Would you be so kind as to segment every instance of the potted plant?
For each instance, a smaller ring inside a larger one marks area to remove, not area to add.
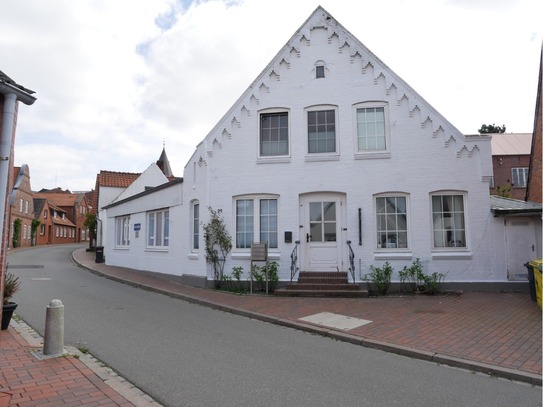
[[[20,290],[21,284],[18,277],[7,271],[5,278],[4,293],[4,298],[2,307],[2,311],[1,330],[5,330],[8,329],[13,313],[17,307],[18,304],[10,301],[11,297]]]

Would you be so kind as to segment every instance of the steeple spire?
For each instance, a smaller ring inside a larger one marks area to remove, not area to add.
[[[157,162],[156,163],[157,165],[161,170],[167,178],[174,177],[174,176],[171,169],[169,161],[166,154],[165,147],[165,141],[163,141],[163,149],[161,154]]]

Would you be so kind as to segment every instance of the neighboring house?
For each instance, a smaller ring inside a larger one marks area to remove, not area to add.
[[[32,105],[36,99],[33,95],[35,92],[22,86],[0,71],[0,237],[0,305],[3,301],[4,283],[4,278],[6,273],[7,253],[9,237],[10,221],[8,196],[11,192],[14,160],[14,149],[19,103],[20,101],[26,105]]]
[[[543,100],[543,88],[542,84],[543,80],[543,45],[542,48],[536,102],[533,135],[531,149],[531,156],[528,186],[525,200],[534,202],[543,203],[542,190],[542,159],[543,129],[542,130],[543,122],[542,108]]]
[[[42,190],[35,194],[34,195],[35,198],[44,198],[51,202],[66,213],[67,218],[76,226],[76,230],[75,243],[89,241],[89,234],[87,228],[84,226],[86,215],[89,211],[89,206],[87,202],[87,199],[84,193],[72,193],[68,190],[64,191],[59,188],[51,190]]]
[[[77,226],[70,220],[66,211],[47,198],[39,197],[34,199],[34,205],[36,213],[36,219],[40,221],[37,233],[37,245],[55,244],[77,243]]]
[[[12,190],[9,198],[10,214],[10,237],[8,247],[29,247],[36,244],[35,237],[35,233],[33,236],[32,225],[35,217],[34,210],[33,195],[30,184],[30,175],[28,165],[24,164],[20,167],[14,167],[13,174]]]
[[[172,174],[170,164],[164,147],[158,161],[149,167],[142,174],[136,173],[113,172],[101,170],[97,175],[95,189],[90,196],[92,207],[96,208],[97,222],[97,246],[105,246],[107,242],[107,235],[101,232],[106,229],[107,218],[103,212],[103,208],[111,203],[142,192],[177,178]],[[137,184],[132,185],[136,179],[140,180]]]
[[[493,184],[490,190],[491,194],[507,196],[519,200],[524,200],[528,181],[530,160],[530,152],[532,141],[532,133],[500,133],[498,134],[491,134],[492,140],[491,144],[492,148],[493,174]]]
[[[381,266],[388,261],[395,269],[394,280],[399,281],[398,271],[420,257],[426,273],[440,272],[451,285],[477,287],[481,283],[502,288],[521,287],[508,274],[505,263],[504,221],[492,215],[489,189],[492,177],[491,137],[484,135],[464,135],[322,8],[318,7],[198,146],[185,168],[183,180],[139,193],[147,182],[135,180],[136,190],[127,190],[101,209],[100,219],[107,219],[104,229],[106,264],[171,275],[187,283],[205,286],[214,276],[206,261],[202,225],[210,221],[208,206],[220,213],[232,237],[233,248],[226,258],[225,273],[240,265],[248,276],[252,242],[268,243],[270,260],[278,261],[280,280],[291,280],[291,265],[301,270],[321,272],[355,270],[356,282],[362,282],[371,265]],[[297,263],[292,265],[291,256],[297,252]],[[354,258],[351,264],[349,254],[352,247]]]

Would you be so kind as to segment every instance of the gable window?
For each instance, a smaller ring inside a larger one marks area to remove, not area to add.
[[[407,211],[407,198],[404,196],[395,196],[381,196],[376,198],[377,248],[387,249],[408,248],[408,234]]]
[[[158,210],[160,211],[147,212],[147,248],[167,248],[169,245],[169,210]]]
[[[198,202],[199,201],[195,201],[192,206],[192,228],[191,237],[192,245],[191,250],[195,251],[199,250],[200,223],[200,206]]]
[[[465,223],[464,194],[444,194],[442,195],[435,195],[431,196],[432,204],[433,230],[433,244],[434,248],[454,247],[466,247],[466,230]]]
[[[278,248],[278,199],[265,196],[257,196],[255,197],[246,197],[235,200],[235,211],[236,249],[246,249],[250,248],[252,243],[255,239],[255,235],[259,237],[259,242],[264,243],[268,243],[268,248]]]
[[[272,112],[268,113],[260,113],[260,156],[264,157],[275,156],[283,156],[289,154],[288,125],[288,112]]]
[[[124,247],[129,246],[130,242],[129,238],[129,234],[130,216],[120,216],[115,219],[115,225],[116,247]]]
[[[308,136],[308,154],[331,153],[336,152],[336,127],[335,110],[316,110],[307,112]]]
[[[529,169],[528,167],[524,167],[520,168],[512,168],[512,181],[513,187],[519,188],[523,188],[527,187],[527,184]]]

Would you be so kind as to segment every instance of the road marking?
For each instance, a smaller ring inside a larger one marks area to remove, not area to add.
[[[31,278],[32,281],[49,281],[53,278],[45,277],[41,277],[43,278]]]
[[[345,330],[349,330],[371,323],[372,321],[326,312],[320,313],[305,317],[299,320],[333,328]]]

